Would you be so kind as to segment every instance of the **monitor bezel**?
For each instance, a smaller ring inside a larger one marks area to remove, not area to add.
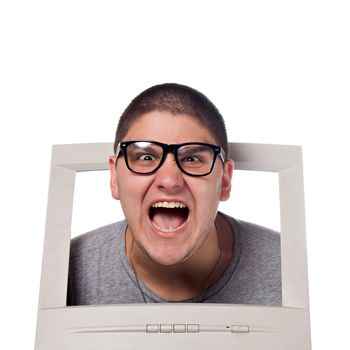
[[[230,158],[234,161],[236,169],[243,170],[277,172],[279,181],[281,237],[282,287],[282,306],[206,304],[177,304],[143,305],[136,304],[126,305],[66,306],[66,299],[75,177],[77,172],[107,170],[109,157],[113,148],[113,143],[90,143],[85,144],[54,145],[52,149],[51,169],[45,235],[39,303],[36,345],[36,349],[51,348],[60,342],[66,346],[78,347],[94,334],[97,340],[103,334],[112,334],[120,340],[121,335],[132,332],[136,334],[148,334],[146,325],[153,324],[164,325],[187,324],[200,325],[203,334],[226,333],[235,325],[248,327],[251,337],[244,342],[258,347],[261,341],[254,338],[263,333],[269,344],[283,344],[285,349],[288,339],[295,349],[296,341],[300,349],[310,349],[308,284],[302,158],[302,150],[300,146],[241,143],[230,143]],[[100,339],[98,344],[105,342],[104,349],[113,348],[108,341]],[[139,341],[146,344],[149,339],[141,337]],[[186,332],[187,336],[192,339],[193,335]],[[157,341],[157,349],[163,343]],[[89,346],[95,342],[90,340]]]

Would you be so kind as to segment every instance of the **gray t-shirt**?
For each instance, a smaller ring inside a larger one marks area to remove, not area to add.
[[[129,264],[125,252],[125,233],[127,225],[125,220],[102,227],[72,239],[71,246],[69,273],[69,282],[67,298],[67,305],[117,304],[134,303],[144,303],[143,297],[139,288],[141,288],[147,302],[152,303],[169,302],[154,293],[142,283],[138,284],[133,269]],[[276,232],[258,225],[238,220],[222,214],[228,220],[234,233],[235,242],[233,255],[230,264],[218,282],[207,290],[206,295],[180,301],[194,303],[199,302],[212,303],[271,305],[282,305],[281,278],[280,235]]]

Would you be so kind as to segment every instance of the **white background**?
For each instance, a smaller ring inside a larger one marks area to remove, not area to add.
[[[190,1],[43,1],[19,1],[13,0],[0,3],[0,96],[1,226],[1,308],[2,334],[0,341],[2,349],[30,349],[34,347],[35,328],[45,220],[51,145],[59,143],[99,142],[112,141],[118,117],[132,97],[151,85],[164,82],[177,82],[190,85],[202,91],[214,101],[226,119],[231,141],[303,145],[311,312],[313,349],[348,349],[349,299],[349,197],[349,139],[350,53],[349,48],[350,14],[348,1],[280,1]]]

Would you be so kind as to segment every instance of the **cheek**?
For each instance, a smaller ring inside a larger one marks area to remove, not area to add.
[[[118,182],[119,193],[119,197],[125,216],[127,213],[131,214],[140,213],[141,209],[145,195],[149,186],[149,179],[145,177],[136,178],[133,176],[128,176]]]
[[[193,195],[198,204],[202,209],[200,210],[205,210],[209,211],[217,208],[218,204],[220,200],[221,188],[221,181],[212,181],[209,183],[196,183],[189,185],[193,190]]]
[[[136,184],[132,185],[127,181],[123,180],[125,181],[119,181],[118,187],[119,189],[119,198],[125,217],[129,217],[131,213],[137,211],[138,205],[136,204],[140,202],[139,198],[140,194],[138,187]]]

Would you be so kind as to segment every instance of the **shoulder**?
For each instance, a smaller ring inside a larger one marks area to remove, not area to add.
[[[276,231],[266,227],[252,223],[240,220],[236,220],[239,228],[236,232],[238,231],[239,236],[238,238],[241,249],[241,252],[245,259],[247,259],[251,265],[256,267],[258,265],[263,266],[265,272],[271,273],[272,269],[279,273],[280,269],[281,259],[280,233]]]
[[[252,263],[252,266],[256,264],[262,264],[268,271],[268,267],[280,267],[280,258],[281,254],[280,245],[280,233],[276,231],[266,227],[253,223],[242,220],[232,219],[234,220],[234,229],[236,241],[237,244],[241,250],[241,254]]]
[[[236,219],[231,216],[224,214],[220,212],[221,215],[230,223],[232,228],[237,231],[241,232],[246,235],[252,236],[260,240],[265,240],[279,242],[280,238],[280,233],[267,227],[255,224],[251,222]]]
[[[266,227],[242,220],[238,220],[224,214],[223,215],[230,224],[233,232],[235,243],[235,251],[234,253],[240,262],[240,266],[245,261],[248,269],[252,268],[257,269],[257,265],[263,266],[264,271],[268,271],[269,269],[280,270],[281,260],[281,256],[280,233],[276,231]]]
[[[237,220],[224,214],[224,216],[231,225],[235,239],[234,255],[232,264],[233,268],[230,281],[226,289],[226,297],[235,303],[248,304],[273,305],[281,305],[282,299],[281,270],[281,258],[280,235],[278,232],[269,228],[242,220]]]
[[[119,261],[123,252],[122,243],[124,239],[124,235],[126,223],[122,221],[101,227],[76,237],[71,240],[69,268],[69,273],[67,299],[67,305],[78,305],[97,304],[109,297],[105,295],[109,289],[109,285],[115,284],[116,277],[118,274],[115,267],[122,266]]]
[[[242,220],[239,220],[225,214],[220,213],[230,224],[234,233],[236,240],[240,241],[245,240],[257,242],[260,242],[260,244],[265,244],[280,245],[280,233],[274,230],[257,224]]]
[[[235,220],[240,227],[244,235],[247,235],[252,239],[260,241],[266,241],[267,243],[278,244],[279,244],[280,240],[280,233],[276,231],[266,227],[253,223],[241,220]]]
[[[76,258],[84,254],[103,248],[106,244],[109,245],[111,241],[118,239],[125,230],[126,226],[125,220],[119,222],[113,223],[93,230],[83,234],[76,237],[71,240],[70,251],[70,255],[71,259]]]

